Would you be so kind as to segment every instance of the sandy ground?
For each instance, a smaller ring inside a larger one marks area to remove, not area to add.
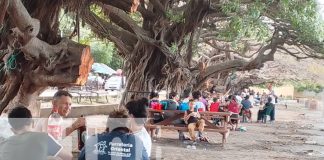
[[[161,134],[161,138],[154,138],[153,142],[151,159],[164,160],[181,160],[185,159],[210,160],[218,159],[225,160],[233,159],[242,160],[294,160],[324,160],[324,109],[310,110],[301,105],[296,103],[297,104],[290,104],[287,109],[283,106],[276,106],[276,122],[272,124],[269,123],[265,124],[256,123],[256,114],[259,108],[252,108],[254,123],[242,123],[239,125],[247,128],[247,132],[231,131],[228,141],[223,148],[221,144],[221,136],[219,133],[211,132],[205,133],[211,139],[211,143],[201,142],[196,145],[196,149],[187,149],[188,142],[183,142],[178,140],[178,135],[177,131],[169,130],[162,130]],[[92,121],[97,125],[104,126],[105,122],[99,123],[99,121],[106,120],[107,116],[92,116]],[[76,151],[76,138],[77,136],[75,131],[72,135],[73,138],[69,140],[73,151]],[[79,153],[75,152],[75,157],[77,157]]]
[[[231,132],[228,141],[224,147],[221,146],[221,135],[218,133],[207,132],[207,136],[211,139],[211,143],[205,143],[201,142],[196,145],[196,149],[186,149],[187,144],[178,140],[178,133],[175,131],[167,130],[163,130],[161,136],[163,138],[156,139],[155,137],[153,144],[152,159],[180,159],[195,159],[199,160],[212,159],[234,159],[243,160],[258,159],[269,160],[276,159],[289,160],[294,159],[298,160],[313,159],[324,160],[324,112],[321,110],[311,111],[302,106],[296,104],[292,106],[288,106],[288,109],[282,106],[277,106],[276,115],[276,122],[273,124],[261,124],[253,122],[254,123],[244,123],[240,124],[248,129],[246,132],[235,131]],[[253,111],[255,116],[258,109],[257,109],[256,107]],[[253,117],[256,121],[256,116]]]

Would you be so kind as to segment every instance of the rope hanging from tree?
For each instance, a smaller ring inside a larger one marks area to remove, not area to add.
[[[8,71],[16,69],[17,65],[17,60],[16,62],[17,57],[16,59],[17,55],[21,52],[20,51],[19,49],[15,49],[13,53],[13,54],[10,55],[6,63],[6,68]]]

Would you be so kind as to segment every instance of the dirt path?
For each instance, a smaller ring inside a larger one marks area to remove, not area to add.
[[[152,159],[196,159],[237,159],[241,160],[260,159],[266,160],[279,159],[285,160],[296,159],[300,160],[311,159],[324,160],[324,114],[323,110],[313,111],[308,110],[301,106],[293,106],[295,107],[289,106],[287,110],[284,106],[277,106],[276,115],[276,122],[272,124],[244,123],[240,125],[247,128],[247,132],[238,132],[240,131],[231,132],[227,143],[224,148],[221,145],[221,136],[217,133],[206,133],[212,142],[208,144],[206,143],[199,143],[196,150],[186,148],[187,144],[178,140],[178,134],[176,131],[164,130],[162,132],[162,137],[153,141]],[[256,115],[257,110],[256,107],[253,111],[254,115]]]

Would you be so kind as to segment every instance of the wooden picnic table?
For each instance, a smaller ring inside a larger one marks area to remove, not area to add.
[[[149,119],[150,119],[148,124],[146,124],[146,128],[151,132],[151,136],[153,137],[154,130],[158,128],[165,129],[171,129],[175,130],[188,131],[187,126],[188,125],[182,124],[177,124],[173,123],[174,121],[183,119],[185,111],[177,110],[161,110],[147,109]],[[217,132],[221,134],[223,136],[222,139],[222,144],[226,143],[228,135],[229,135],[228,123],[230,119],[231,113],[229,112],[212,112],[206,111],[204,112],[199,112],[201,116],[201,118],[205,120],[205,131]],[[154,118],[154,114],[168,115],[163,119],[163,120],[157,123],[154,123],[153,118]],[[211,121],[216,118],[222,119],[221,120],[221,125],[217,125],[211,122]]]

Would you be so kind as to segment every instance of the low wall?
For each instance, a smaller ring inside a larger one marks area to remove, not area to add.
[[[72,106],[72,108],[71,112],[68,117],[69,118],[76,118],[81,116],[82,115],[107,115],[111,112],[116,108],[118,107],[118,104],[105,104],[101,105],[88,105],[76,106]],[[43,117],[48,117],[50,114],[52,108],[41,108],[41,111],[40,116]]]

